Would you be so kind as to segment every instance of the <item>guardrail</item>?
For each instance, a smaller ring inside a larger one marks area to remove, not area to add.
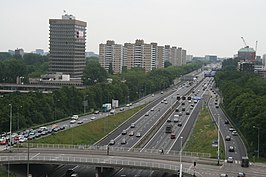
[[[13,156],[0,156],[0,163],[4,164],[5,163],[11,163],[18,164],[31,162],[29,163],[33,163],[52,164],[50,163],[58,164],[56,163],[63,164],[86,164],[97,165],[105,167],[109,167],[110,165],[114,166],[125,167],[133,167],[143,169],[161,170],[173,172],[177,172],[178,169],[179,171],[179,162],[175,162],[159,161],[154,162],[146,160],[134,159],[135,158],[127,159],[119,159],[114,157],[107,159],[105,157],[83,156],[71,156],[64,154],[64,156],[60,156],[59,154],[55,154],[39,155],[31,156],[28,158],[27,154],[23,154],[17,155]],[[183,172],[189,174],[191,174],[191,170],[187,168],[183,168]]]
[[[125,154],[125,153],[131,155],[138,154],[151,155],[160,155],[161,157],[161,152],[157,149],[151,149],[131,148],[125,147],[107,146],[87,145],[77,145],[57,144],[42,144],[28,143],[24,143],[12,148],[15,152],[21,150],[19,149],[28,148],[28,147],[32,150],[34,149],[35,151],[47,149],[45,150],[69,150],[76,151],[74,150],[81,151],[86,151],[87,154],[89,151],[93,151],[93,152],[97,151],[101,154],[106,153],[108,147],[110,153],[114,153],[117,152]],[[208,153],[190,152],[182,151],[182,156],[186,157],[201,158],[210,158],[212,154]],[[180,153],[179,151],[169,151],[169,153],[164,155],[174,156],[179,157]],[[165,150],[166,152],[169,150]]]

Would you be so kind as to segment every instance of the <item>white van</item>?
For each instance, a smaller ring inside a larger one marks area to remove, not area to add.
[[[73,115],[71,118],[71,119],[76,120],[78,120],[79,116],[77,115]]]

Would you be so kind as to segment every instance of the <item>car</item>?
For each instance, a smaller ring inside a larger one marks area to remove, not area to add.
[[[89,119],[94,120],[95,120],[96,117],[94,116]]]
[[[233,157],[229,156],[227,160],[227,163],[233,163],[233,159],[234,161]]]
[[[175,139],[176,137],[177,136],[173,133],[171,133],[170,137],[171,139]]]
[[[130,129],[131,128],[135,128],[135,123],[131,123]]]
[[[227,124],[229,124],[229,120],[225,119],[224,123]]]
[[[179,109],[177,107],[175,111],[178,112],[179,112]]]
[[[23,142],[27,141],[27,138],[23,137],[19,139],[20,144],[21,143],[25,143]]]
[[[178,122],[178,126],[181,127],[182,126],[182,122]]]
[[[182,112],[179,112],[178,115],[181,116],[182,116]]]
[[[147,112],[146,111],[145,116],[149,116],[149,112]]]
[[[70,121],[70,124],[75,124],[76,122],[76,120],[74,119]]]
[[[66,123],[65,125],[61,125],[59,128],[60,130],[64,130],[67,126]]]
[[[228,177],[228,175],[226,174],[221,174],[220,177]]]
[[[68,169],[65,174],[65,177],[69,177],[73,174],[75,173],[74,169]]]
[[[233,146],[229,146],[229,152],[234,152],[234,147]]]
[[[115,144],[115,140],[113,139],[111,139],[109,143],[109,145],[114,145]]]
[[[239,172],[237,177],[245,177],[246,176],[245,173],[241,172]]]
[[[183,101],[181,105],[185,105],[185,101],[184,103]]]
[[[152,108],[151,109],[150,111],[154,111],[154,107]]]
[[[179,118],[174,118],[173,121],[174,122],[176,123],[179,122]]]
[[[154,97],[154,94],[152,94],[152,97]]]
[[[182,107],[182,111],[185,111],[185,107]]]
[[[214,107],[219,108],[219,106],[217,105]]]
[[[128,134],[127,133],[127,130],[123,130],[121,134],[124,135]]]
[[[165,101],[163,102],[166,104],[169,102]]]
[[[126,107],[130,107],[130,104],[126,104]]]
[[[141,133],[139,132],[137,132],[136,135],[136,137],[141,137]]]
[[[171,119],[169,118],[168,117],[167,122],[171,122]]]
[[[78,177],[79,175],[77,173],[73,173],[70,177]]]
[[[237,134],[238,136],[237,131],[233,130],[235,131],[232,131],[232,135],[234,136],[237,136]]]
[[[161,102],[162,103],[164,103],[163,99]]]
[[[230,141],[231,139],[231,138],[228,134],[225,138],[226,141]]]
[[[212,147],[213,147],[217,148],[218,146],[218,140],[213,140],[212,143]]]
[[[124,111],[124,107],[122,107],[121,106],[120,111]]]
[[[189,115],[191,113],[188,111],[187,110],[186,115]]]
[[[161,95],[162,94],[165,92],[161,91]]]
[[[232,126],[231,128],[230,126],[229,131],[231,131],[231,132],[235,130]]]
[[[77,124],[83,124],[83,120],[79,120],[78,122],[77,120]]]
[[[121,144],[126,144],[127,142],[125,138],[123,138],[121,142]]]
[[[99,114],[99,111],[97,110],[93,112],[95,113],[93,114]]]
[[[134,131],[130,131],[129,134],[129,136],[134,136]]]
[[[115,110],[113,108],[110,112],[110,114],[115,114]]]

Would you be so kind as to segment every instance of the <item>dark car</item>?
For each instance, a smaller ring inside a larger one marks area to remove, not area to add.
[[[68,169],[65,174],[65,177],[69,177],[76,172],[72,169]]]

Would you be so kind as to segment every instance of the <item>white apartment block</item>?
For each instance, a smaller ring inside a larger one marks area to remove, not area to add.
[[[164,68],[164,62],[167,61],[171,62],[175,66],[180,66],[186,63],[186,50],[181,49],[183,48],[170,47],[170,45],[158,46],[157,43],[152,43],[148,44],[144,43],[144,40],[137,39],[134,43],[124,43],[124,46],[117,44],[113,41],[109,41],[105,44],[99,44],[99,61],[102,67],[104,67],[107,71],[112,68],[114,73],[122,73],[122,68],[124,65],[127,69],[131,69],[137,67],[143,68],[146,71],[150,71],[156,68]]]

